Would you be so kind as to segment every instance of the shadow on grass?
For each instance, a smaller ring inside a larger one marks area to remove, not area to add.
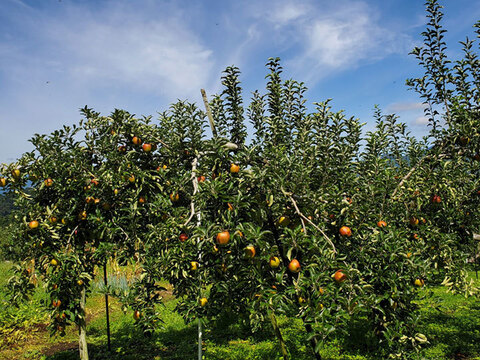
[[[159,360],[192,359],[197,357],[197,321],[181,328],[166,325],[165,329],[157,329],[151,336],[147,336],[132,323],[123,322],[112,335],[112,352],[107,352],[106,337],[103,329],[93,326],[88,329],[89,345],[89,354],[91,359],[98,360]],[[249,344],[257,344],[263,342],[271,342],[265,346],[267,349],[276,348],[276,344],[271,343],[277,341],[267,325],[264,329],[254,332],[234,315],[222,314],[217,321],[204,328],[204,337],[213,351],[211,357],[217,359],[216,355],[217,351],[229,349],[236,353],[243,351],[248,351]],[[46,356],[47,360],[75,360],[79,359],[77,344],[69,344],[69,348],[44,349],[43,353],[52,355]],[[256,359],[270,359],[270,356],[264,357],[257,357],[263,348],[259,347],[255,349]],[[242,345],[242,349],[236,349],[230,348],[234,343]]]
[[[427,334],[429,340],[433,347],[441,345],[446,355],[451,356],[451,358],[457,358],[459,353],[465,356],[478,356],[480,353],[480,316],[479,305],[473,305],[452,314],[448,314],[441,312],[437,312],[429,311],[428,314],[422,324],[423,331]]]
[[[118,330],[112,334],[111,352],[108,351],[105,336],[102,336],[102,344],[92,343],[88,343],[90,359],[97,360],[109,359],[116,360],[143,360],[166,359],[171,360],[191,358],[196,350],[196,337],[197,339],[196,327],[190,326],[184,328],[180,330],[174,329],[167,326],[165,329],[156,331],[152,336],[147,336],[140,330],[134,327],[133,324],[125,324]],[[75,360],[79,358],[77,347],[65,351],[61,351],[46,357],[47,360]]]
[[[131,322],[123,322],[112,335],[112,352],[106,351],[106,337],[101,328],[89,328],[89,338],[93,341],[89,345],[90,358],[96,360],[160,360],[190,359],[196,358],[197,346],[197,322],[181,327],[166,324],[166,328],[157,330],[152,336],[148,337]],[[432,309],[424,310],[422,316],[423,320],[417,330],[428,337],[430,343],[425,349],[426,359],[467,359],[480,355],[480,313],[478,303],[473,302],[448,313]],[[250,353],[252,359],[273,359],[278,353],[278,345],[269,323],[265,323],[261,331],[254,332],[234,315],[223,314],[218,320],[204,329],[204,338],[207,343],[209,356],[213,359],[247,359],[240,356]],[[322,352],[326,354],[325,359],[385,359],[380,354],[377,340],[373,335],[369,337],[370,329],[365,318],[352,319],[346,329],[349,335],[337,333],[335,338],[325,343]],[[281,330],[292,358],[301,359],[312,359],[312,354],[301,321],[287,318],[281,320]],[[70,348],[45,349],[44,353],[49,354],[46,360],[78,360],[78,350],[75,344],[69,343]]]

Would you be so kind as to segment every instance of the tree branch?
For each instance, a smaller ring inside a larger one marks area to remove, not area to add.
[[[192,173],[191,178],[193,186],[193,190],[192,199],[190,206],[191,210],[191,214],[187,220],[183,225],[185,227],[192,219],[195,215],[195,206],[194,197],[195,195],[198,191],[198,180],[196,175],[196,171],[198,162],[198,157],[195,157],[192,162]]]
[[[285,194],[284,195],[288,197],[292,203],[296,211],[296,212],[300,217],[302,219],[306,221],[310,224],[316,229],[320,232],[330,245],[331,246],[334,253],[337,253],[336,249],[333,243],[329,237],[325,234],[325,232],[304,215],[300,210],[296,202],[293,198],[291,193],[285,192],[282,187],[281,191]],[[305,230],[303,231],[306,231],[304,222],[302,220],[302,224]]]

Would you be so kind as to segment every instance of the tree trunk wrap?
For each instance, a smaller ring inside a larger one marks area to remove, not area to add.
[[[79,350],[80,360],[89,360],[88,352],[86,334],[86,289],[84,286],[81,292],[80,305],[80,313],[78,326],[79,332]]]

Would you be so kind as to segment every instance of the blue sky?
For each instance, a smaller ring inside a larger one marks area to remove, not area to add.
[[[309,89],[307,96],[309,104],[332,97],[334,110],[344,109],[347,115],[359,117],[370,129],[374,104],[379,104],[384,111],[397,113],[415,135],[422,136],[426,131],[419,97],[404,85],[406,78],[422,74],[414,58],[407,53],[422,41],[420,35],[426,21],[423,0],[277,0],[273,1],[153,0],[0,0],[0,162],[12,162],[31,147],[27,140],[35,133],[48,133],[64,125],[77,122],[80,118],[78,109],[86,105],[107,114],[115,108],[122,108],[139,115],[154,115],[179,98],[201,103],[200,88],[205,88],[209,94],[219,92],[221,72],[226,66],[234,64],[240,68],[246,103],[252,90],[264,88],[266,71],[264,65],[269,57],[281,57],[285,76],[305,82]],[[452,56],[458,52],[458,41],[473,35],[472,26],[480,17],[480,2],[468,0],[445,0],[444,26],[448,29],[447,40]]]

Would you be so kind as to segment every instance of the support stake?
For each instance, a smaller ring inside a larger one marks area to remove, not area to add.
[[[86,336],[86,289],[84,285],[81,291],[80,304],[80,317],[78,325],[79,335],[79,356],[81,360],[89,360],[88,350]]]
[[[201,89],[201,92],[205,107],[212,131],[212,133],[215,139],[217,137],[217,133],[215,127],[213,118],[208,101],[208,99],[206,93],[204,89]]]

